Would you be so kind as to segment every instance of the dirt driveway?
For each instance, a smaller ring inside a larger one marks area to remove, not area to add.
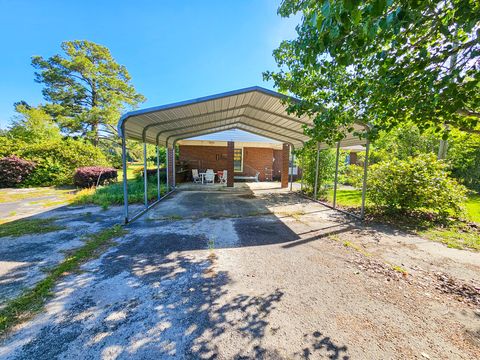
[[[451,249],[405,234],[382,228],[363,228],[349,218],[296,195],[256,184],[240,186],[232,191],[180,191],[128,227],[129,232],[99,259],[84,264],[81,273],[69,275],[56,287],[54,298],[48,302],[45,312],[17,328],[0,346],[0,358],[11,359],[93,358],[119,359],[208,358],[231,359],[263,358],[267,359],[318,358],[343,359],[471,359],[480,357],[480,307],[474,293],[470,299],[455,291],[455,286],[476,286],[473,281],[480,278],[480,254]]]

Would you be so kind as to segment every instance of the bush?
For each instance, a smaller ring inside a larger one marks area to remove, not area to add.
[[[361,188],[363,184],[364,171],[363,166],[352,164],[347,166],[346,167],[344,171],[344,172],[340,177],[339,181],[344,184],[353,186],[353,187],[357,188]]]
[[[139,167],[133,171],[137,180],[143,179],[144,173],[143,167]],[[155,179],[156,181],[157,175],[157,169],[148,169],[147,167],[147,176],[149,180],[151,179]],[[164,168],[160,168],[160,181],[163,183],[167,182],[166,181],[166,169]]]
[[[64,140],[48,141],[30,145],[16,151],[23,158],[36,162],[36,169],[23,185],[30,186],[39,186],[68,185],[73,184],[73,176],[77,168],[87,166],[108,166],[109,164],[104,154],[97,148],[91,144],[78,140],[68,138]]]
[[[91,167],[82,167],[77,169],[74,175],[74,184],[79,187],[85,188],[99,185],[103,185],[117,180],[117,170],[113,168],[104,167],[96,166]]]
[[[447,164],[437,160],[433,154],[422,154],[415,157],[411,157],[404,160],[392,159],[371,166],[368,182],[368,190],[367,195],[374,205],[391,210],[406,212],[414,210],[424,210],[433,212],[443,216],[452,213],[457,216],[462,213],[464,203],[466,199],[466,188],[448,175]]]
[[[20,185],[35,169],[35,163],[19,158],[15,156],[11,156],[9,157],[5,157],[0,159],[0,187],[12,187]]]

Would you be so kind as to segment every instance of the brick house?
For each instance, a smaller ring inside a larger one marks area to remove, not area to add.
[[[228,169],[227,156],[227,141],[219,140],[220,138],[233,140],[234,148],[234,176],[239,177],[254,177],[257,172],[259,181],[280,181],[284,156],[288,163],[289,157],[289,148],[278,142],[236,130],[225,131],[221,134],[215,134],[187,140],[182,140],[178,142],[178,162],[181,167],[191,172],[191,169],[197,169],[201,170],[212,169],[216,171]],[[294,177],[299,170],[294,166]],[[184,180],[188,181],[189,177]]]
[[[258,171],[259,175],[259,181],[264,181],[279,180],[281,176],[281,168],[283,152],[281,144],[251,143],[243,143],[236,142],[234,146],[234,172],[235,176],[255,176]],[[186,140],[179,143],[179,161],[184,163],[189,169],[207,169],[211,168],[215,171],[227,169],[227,143],[220,141],[190,141]]]

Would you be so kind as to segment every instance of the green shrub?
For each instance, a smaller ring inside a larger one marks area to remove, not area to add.
[[[371,202],[378,207],[394,211],[408,212],[414,210],[423,210],[433,212],[443,216],[452,213],[457,216],[462,213],[464,203],[466,199],[466,188],[454,179],[449,177],[446,163],[437,160],[433,154],[421,154],[415,157],[411,157],[404,160],[392,159],[371,166],[368,181],[368,190],[367,194]]]
[[[109,166],[108,162],[101,150],[88,143],[78,140],[68,138],[63,140],[50,141],[33,144],[17,150],[17,154],[21,157],[36,163],[36,169],[23,184],[27,186],[47,186],[73,184],[73,175],[76,169],[80,167],[97,165],[100,166]]]
[[[340,182],[347,185],[350,185],[356,188],[361,188],[363,183],[363,181],[364,171],[363,166],[352,164],[347,166],[346,166],[344,171],[341,175],[339,179]]]

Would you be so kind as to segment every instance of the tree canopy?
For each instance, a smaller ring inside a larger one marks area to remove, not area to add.
[[[97,146],[101,131],[116,133],[115,124],[126,107],[134,107],[146,100],[141,94],[137,93],[131,82],[131,78],[125,66],[118,64],[113,58],[108,48],[85,40],[65,41],[60,45],[65,54],[65,56],[57,54],[47,59],[36,55],[32,59],[32,65],[38,70],[35,74],[35,80],[44,85],[42,93],[47,102],[44,106],[45,111],[52,116],[62,129],[68,133],[79,134],[88,138]]]
[[[30,144],[44,141],[61,139],[61,135],[59,127],[55,123],[52,118],[41,106],[37,107],[32,107],[24,102],[15,103],[15,109],[17,113],[13,120],[12,124],[9,129],[4,135],[14,139],[23,141]]]
[[[480,48],[479,44],[480,26],[480,2],[473,0],[324,0],[283,0],[279,10],[280,15],[287,17],[297,13],[302,13],[302,21],[297,27],[297,39],[283,42],[273,53],[280,70],[263,74],[266,79],[272,79],[279,90],[297,96],[301,101],[289,103],[289,111],[299,115],[308,114],[314,116],[316,128],[306,130],[317,140],[333,142],[342,138],[341,130],[349,131],[353,122],[373,125],[372,137],[376,135],[376,130],[389,130],[405,122],[411,122],[422,131],[432,129],[447,139],[450,129],[455,128],[471,132],[478,131],[480,112]]]

